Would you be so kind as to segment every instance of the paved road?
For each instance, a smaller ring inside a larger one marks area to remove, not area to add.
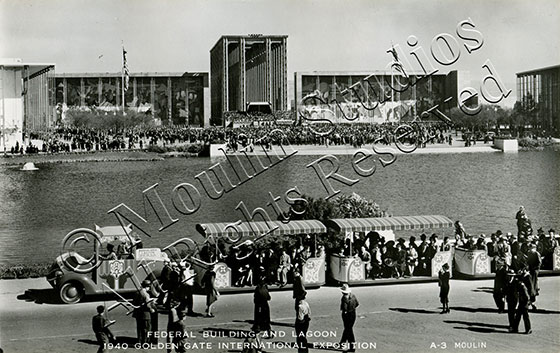
[[[360,302],[355,330],[356,337],[362,348],[359,352],[427,352],[472,350],[490,352],[557,352],[560,345],[560,277],[541,278],[541,295],[538,299],[539,312],[531,314],[533,335],[507,334],[507,316],[497,314],[491,294],[492,281],[451,281],[450,314],[440,315],[438,296],[439,290],[436,283],[359,287],[352,288]],[[49,304],[53,299],[43,278],[13,281],[0,281],[0,345],[5,352],[93,352],[97,350],[91,330],[91,318],[100,302],[94,301],[72,305]],[[248,330],[253,317],[252,294],[221,295],[217,305],[214,318],[189,317],[187,323],[192,337],[190,341],[194,352],[239,352],[241,348],[235,345],[244,341],[239,336]],[[326,287],[309,291],[308,298],[312,311],[310,333],[323,337],[313,337],[308,340],[317,344],[313,352],[330,351],[328,344],[338,342],[342,333],[342,324],[339,311],[340,292],[338,288]],[[269,352],[294,352],[294,349],[282,349],[283,342],[294,342],[293,333],[294,312],[291,292],[273,292],[271,304],[272,327],[279,333],[276,338],[263,340],[272,343]],[[126,352],[141,351],[133,348],[136,334],[134,319],[126,316],[123,309],[110,312],[110,318],[118,321],[111,329],[129,349],[114,349],[109,352]],[[195,296],[195,312],[204,312],[204,298]],[[160,328],[165,327],[166,317],[160,314]],[[159,352],[165,350],[145,348],[144,352]],[[230,334],[237,337],[207,337]],[[34,295],[22,295],[31,288]],[[45,304],[37,304],[37,298]]]

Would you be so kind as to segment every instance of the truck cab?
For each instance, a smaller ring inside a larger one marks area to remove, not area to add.
[[[86,295],[114,294],[113,291],[120,295],[135,292],[140,288],[140,283],[145,279],[151,279],[159,277],[165,261],[169,260],[167,255],[158,248],[142,248],[140,237],[129,228],[125,229],[119,226],[96,227],[95,231],[89,230],[81,230],[94,238],[93,245],[93,254],[91,258],[87,259],[76,251],[68,251],[57,257],[52,265],[46,278],[53,288],[57,291],[62,302],[70,304],[77,303]],[[107,257],[107,248],[112,248],[116,250],[112,256]]]

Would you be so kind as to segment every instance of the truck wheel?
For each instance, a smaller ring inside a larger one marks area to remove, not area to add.
[[[82,286],[78,283],[74,282],[67,282],[61,287],[59,292],[60,298],[64,303],[71,304],[78,303],[84,295],[84,291]]]

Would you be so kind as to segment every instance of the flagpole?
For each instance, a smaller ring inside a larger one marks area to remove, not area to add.
[[[121,76],[121,86],[122,104],[123,116],[125,112],[125,103],[124,98],[125,100],[124,87],[124,58],[124,45],[123,41],[121,41],[122,47],[122,53],[123,53],[122,57]]]

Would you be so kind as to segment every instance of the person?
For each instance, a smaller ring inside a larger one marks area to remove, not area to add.
[[[341,339],[340,343],[341,347],[346,347],[345,351],[351,352],[355,352],[355,339],[353,330],[353,326],[355,322],[356,318],[356,308],[360,305],[355,295],[351,291],[348,284],[344,283],[341,289],[342,294],[340,310],[341,310],[344,329]]]
[[[300,270],[295,269],[294,272],[293,294],[293,299],[295,299],[295,309],[297,313],[300,299],[305,296],[306,292],[302,277],[299,271]]]
[[[449,282],[450,278],[449,265],[450,264],[446,263],[442,265],[442,267],[438,274],[439,285],[440,289],[440,300],[444,309],[439,313],[441,314],[450,313],[449,305],[449,301],[448,296],[450,288]]]
[[[115,338],[108,326],[111,323],[108,323],[104,316],[105,307],[102,304],[97,307],[97,315],[93,316],[92,321],[92,328],[95,334],[99,347],[98,353],[106,352],[105,347],[106,344],[115,341]]]
[[[203,280],[203,286],[205,290],[206,298],[206,306],[207,304],[206,313],[206,317],[215,317],[212,313],[212,306],[218,299],[219,293],[215,287],[215,280],[216,274],[214,271],[214,265],[211,265],[207,270],[204,275]]]
[[[365,265],[365,269],[366,275],[365,273],[366,278],[369,278],[371,274],[372,265],[371,264],[371,255],[367,250],[365,246],[361,246],[360,253],[359,257]]]
[[[526,334],[532,334],[531,324],[528,312],[529,302],[530,304],[530,298],[528,290],[526,283],[528,282],[529,273],[525,270],[521,272],[521,280],[517,281],[518,305],[515,316],[513,328],[510,332],[517,333],[521,317],[523,317],[524,325]]]
[[[517,308],[518,301],[517,280],[515,273],[512,269],[509,269],[506,274],[507,282],[506,281],[505,291],[507,304],[508,316],[508,331],[512,333],[515,323],[515,316]]]
[[[108,242],[106,247],[108,252],[109,252],[108,254],[104,256],[99,256],[104,260],[118,260],[118,257],[116,253],[115,254],[114,244]]]
[[[415,267],[418,265],[418,255],[416,251],[414,246],[410,245],[407,249],[406,257],[407,261],[407,265],[408,271],[407,275],[409,276],[413,276]]]
[[[500,265],[496,271],[494,280],[493,297],[496,305],[498,309],[498,313],[503,313],[505,305],[504,300],[507,277],[506,279],[507,269],[506,265]]]
[[[264,277],[261,277],[254,291],[254,324],[252,328],[254,332],[266,331],[268,336],[271,336],[270,310],[268,302],[271,298]]]
[[[187,332],[186,325],[184,321],[185,315],[183,311],[177,311],[177,321],[173,323],[174,335],[172,341],[176,346],[176,352],[181,353],[187,352],[186,345],[188,337]]]
[[[539,253],[536,249],[536,245],[532,242],[529,246],[529,250],[527,256],[527,261],[529,272],[530,278],[531,288],[529,288],[530,298],[530,303],[534,311],[537,309],[535,304],[536,298],[539,294],[538,276],[539,270],[542,264],[541,257]]]
[[[296,342],[298,347],[298,353],[308,353],[309,351],[307,347],[307,332],[309,328],[310,317],[311,313],[309,303],[305,300],[306,296],[305,292],[299,302],[295,323]]]
[[[148,293],[151,283],[149,280],[144,280],[141,285],[141,288],[137,292],[133,301],[133,304],[137,307],[134,311],[133,316],[135,317],[137,324],[137,331],[138,343],[143,344],[148,342],[148,332],[151,331],[151,316],[153,308],[150,304],[150,298]]]
[[[451,243],[449,241],[449,237],[445,236],[441,245],[440,246],[440,251],[451,251]]]
[[[519,235],[522,231],[524,223],[524,221],[525,211],[524,206],[520,206],[519,210],[517,212],[515,217],[517,222],[518,234]]]
[[[287,283],[287,274],[288,272],[291,267],[291,261],[290,257],[286,252],[285,250],[282,250],[282,255],[280,256],[279,265],[277,271],[277,281],[280,285],[282,287],[286,285]]]

